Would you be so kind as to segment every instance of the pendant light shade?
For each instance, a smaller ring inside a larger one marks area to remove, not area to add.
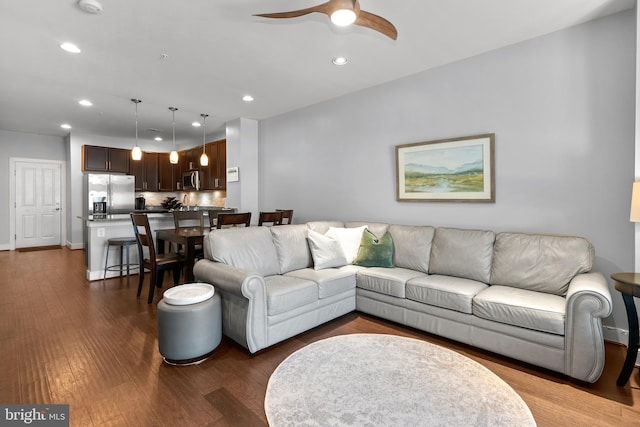
[[[172,151],[171,151],[169,159],[171,164],[177,164],[179,160],[178,152],[174,150]]]
[[[170,108],[168,109],[172,111],[172,119],[173,141],[173,149],[170,154],[169,159],[171,164],[177,164],[179,159],[178,152],[177,154],[175,143],[175,112],[179,109],[175,107],[168,107]]]
[[[132,160],[138,161],[142,159],[142,151],[138,144],[138,104],[143,101],[139,99],[133,98],[131,100],[135,105],[135,145],[132,150],[131,153]]]
[[[209,162],[208,155],[207,157],[205,145],[206,143],[206,128],[205,124],[206,122],[206,118],[209,115],[204,113],[200,115],[203,119],[203,125],[202,123],[203,132],[203,150],[202,154],[200,158],[200,165],[203,166],[208,166]]]

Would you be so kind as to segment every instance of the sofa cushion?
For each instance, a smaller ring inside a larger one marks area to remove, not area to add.
[[[358,271],[356,275],[356,287],[383,294],[405,299],[405,286],[407,281],[414,278],[424,276],[424,274],[413,270],[398,268],[385,268],[373,267]]]
[[[493,247],[495,236],[493,231],[472,230],[448,228],[436,228],[433,241],[429,269],[430,274],[438,274],[471,279],[486,283],[490,281]]]
[[[278,258],[269,227],[236,227],[227,229],[213,230],[204,240],[205,244],[209,246],[208,252],[213,260],[267,276],[281,273]]]
[[[477,281],[449,276],[437,275],[431,275],[410,279],[406,285],[406,298],[415,301],[435,306],[458,311],[463,313],[472,314],[473,297],[479,292],[487,288],[488,285]]]
[[[308,229],[307,237],[314,264],[314,269],[318,270],[326,268],[339,267],[348,264],[341,245],[338,240]]]
[[[312,221],[305,224],[308,228],[319,233],[324,234],[328,231],[330,227],[344,227],[344,223],[337,221]]]
[[[480,318],[525,328],[564,336],[565,314],[565,299],[560,296],[516,288],[496,285],[490,286],[476,295],[473,301],[473,314]]]
[[[295,225],[286,225],[270,228],[277,254],[281,273],[285,273],[289,271],[310,267],[313,265],[313,261],[307,240],[308,227],[304,224],[297,224]]]
[[[265,277],[267,300],[267,311],[268,315],[275,315],[290,311],[297,308],[314,302],[318,300],[318,288],[316,283],[312,281],[300,278],[280,275]]]
[[[321,299],[335,295],[351,289],[355,289],[356,285],[356,276],[355,272],[345,267],[341,268],[332,268],[317,270],[309,268],[292,271],[285,274],[286,276],[295,277],[315,282],[318,287],[318,297]]]
[[[362,235],[361,242],[357,255],[352,264],[367,267],[383,267],[388,268],[393,267],[393,252],[394,248],[392,238],[389,232],[384,233],[379,239],[371,232],[365,229]]]
[[[429,273],[429,261],[431,253],[432,244],[435,228],[428,226],[420,226],[390,225],[388,229],[393,239],[394,249],[394,255],[393,264],[397,267],[405,268],[419,271],[425,273]]]
[[[345,256],[348,264],[351,264],[358,253],[363,233],[367,226],[363,224],[362,226],[353,228],[335,227],[330,227],[325,236],[335,239],[339,242]]]
[[[498,233],[494,247],[493,263],[491,277],[491,284],[515,287],[565,296],[571,279],[578,274],[587,272],[591,270],[594,258],[594,250],[592,244],[586,239],[578,237],[542,235],[534,235],[519,233]]]
[[[347,221],[344,226],[347,228],[355,228],[364,226],[376,236],[382,236],[388,229],[389,225],[385,223],[368,222],[356,221]]]

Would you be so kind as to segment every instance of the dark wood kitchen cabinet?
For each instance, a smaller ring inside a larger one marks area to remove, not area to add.
[[[159,191],[174,191],[178,190],[177,186],[178,182],[178,178],[177,173],[178,169],[178,165],[171,164],[170,159],[170,153],[158,153],[158,171]]]
[[[131,161],[128,173],[135,176],[135,191],[159,191],[159,176],[158,172],[159,170],[158,163],[159,153],[143,152],[142,160],[136,161]]]
[[[102,172],[128,173],[130,168],[130,150],[124,149],[98,146],[84,145],[82,151],[83,171]]]
[[[209,158],[209,165],[205,167],[200,166],[201,174],[201,190],[222,190],[226,189],[226,141],[225,139],[205,144],[206,152]]]

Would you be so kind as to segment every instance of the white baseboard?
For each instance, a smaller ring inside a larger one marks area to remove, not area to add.
[[[10,244],[0,244],[0,251],[6,251],[11,250]]]
[[[73,250],[84,249],[84,244],[82,243],[73,243],[68,241],[67,240],[66,245],[70,250]]]
[[[604,340],[614,342],[626,345],[628,344],[628,334],[629,336],[628,330],[622,329],[604,325],[603,330]]]
[[[604,340],[612,342],[619,343],[627,347],[628,343],[629,334],[628,330],[621,329],[608,326],[603,326],[603,330]],[[640,366],[640,352],[636,358],[635,366]]]

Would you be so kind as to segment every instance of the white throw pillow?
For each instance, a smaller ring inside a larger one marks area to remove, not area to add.
[[[309,229],[307,237],[312,256],[314,263],[314,269],[318,270],[333,267],[340,267],[348,264],[344,253],[340,244],[337,240]]]
[[[360,246],[363,233],[367,226],[365,225],[360,227],[350,228],[342,228],[330,227],[325,236],[331,237],[339,242],[347,261],[347,264],[351,264],[357,255]]]

